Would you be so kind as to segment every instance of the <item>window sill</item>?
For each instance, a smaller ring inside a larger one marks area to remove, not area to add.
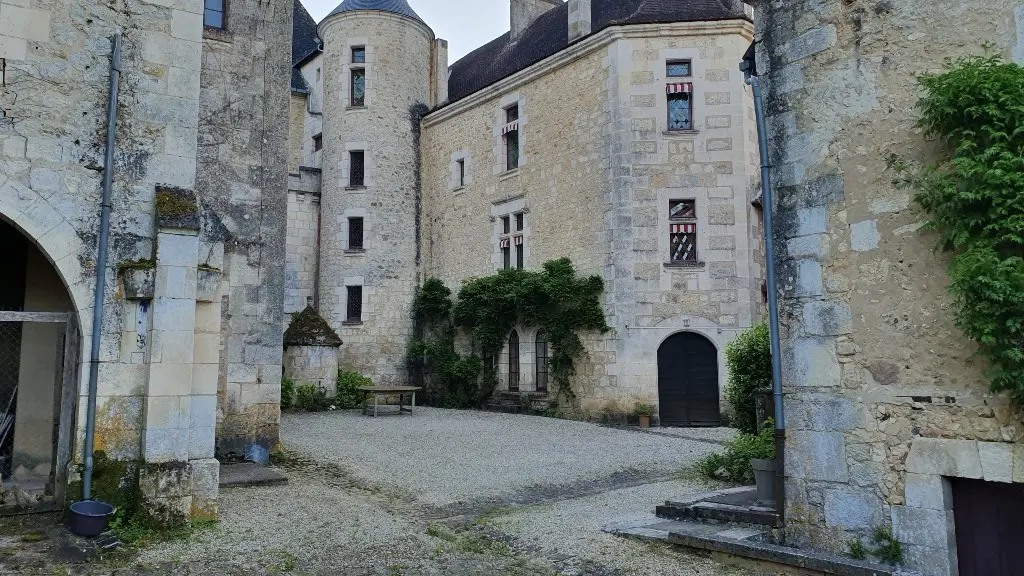
[[[362,191],[366,190],[367,186],[348,186],[344,189],[347,191]]]
[[[510,179],[516,177],[518,177],[519,173],[519,167],[514,169],[508,170],[500,174],[499,175],[499,181]]]
[[[700,134],[700,130],[668,130],[663,132],[664,136],[672,137],[689,138],[693,138]]]
[[[362,249],[347,249],[342,252],[346,255],[354,255],[352,256],[361,255],[365,255],[366,251],[367,250],[360,248]]]
[[[214,40],[229,43],[233,42],[233,34],[229,31],[227,29],[204,26],[203,31],[203,39]]]
[[[668,262],[663,264],[665,268],[678,269],[701,269],[705,268],[706,264],[705,262]]]
[[[342,326],[347,326],[351,327],[358,326],[362,326],[363,324],[362,320],[357,321],[353,320],[348,320],[343,322],[342,321]]]
[[[453,194],[454,193],[461,193],[465,191],[466,186],[464,184],[463,186],[459,186],[452,189]]]
[[[346,111],[364,110],[368,109],[366,105],[350,105],[345,108]]]

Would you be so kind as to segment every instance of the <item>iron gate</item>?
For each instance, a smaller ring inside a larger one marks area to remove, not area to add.
[[[64,313],[0,311],[0,477],[3,487],[0,491],[0,515],[13,504],[21,508],[41,504],[63,502],[71,453],[79,366],[79,334],[72,314]]]

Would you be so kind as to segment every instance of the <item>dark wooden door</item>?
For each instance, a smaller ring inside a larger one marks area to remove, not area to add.
[[[719,395],[717,350],[709,340],[695,333],[678,333],[668,338],[658,350],[659,400],[660,422],[662,426],[719,426],[721,422]]]
[[[957,552],[960,576],[1018,576],[1024,572],[1024,517],[1024,484],[1009,484],[963,479],[952,479]]]

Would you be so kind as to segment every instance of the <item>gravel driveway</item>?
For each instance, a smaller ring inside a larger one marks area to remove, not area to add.
[[[365,417],[357,411],[285,415],[280,434],[288,450],[313,460],[341,465],[367,484],[387,488],[432,507],[452,512],[463,508],[470,511],[497,505],[520,504],[668,478],[703,455],[721,449],[716,443],[605,427],[589,423],[541,417],[425,408],[421,408],[412,416]]]

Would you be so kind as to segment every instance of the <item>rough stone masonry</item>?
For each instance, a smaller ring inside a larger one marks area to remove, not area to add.
[[[877,527],[890,528],[905,550],[907,564],[926,573],[945,576],[958,573],[950,480],[957,477],[999,482],[1024,481],[1024,425],[1005,397],[989,395],[982,369],[972,358],[973,348],[953,325],[944,258],[934,252],[934,237],[919,232],[923,216],[911,208],[911,192],[894,186],[893,158],[919,166],[934,159],[935,146],[916,130],[918,87],[913,75],[942,68],[944,58],[983,53],[985,42],[1020,61],[1024,58],[1024,5],[1012,0],[807,0],[758,3],[758,66],[766,81],[772,169],[777,189],[779,225],[773,238],[778,248],[783,332],[784,382],[789,428],[786,455],[787,536],[795,541],[841,552],[852,538],[865,536]]]

